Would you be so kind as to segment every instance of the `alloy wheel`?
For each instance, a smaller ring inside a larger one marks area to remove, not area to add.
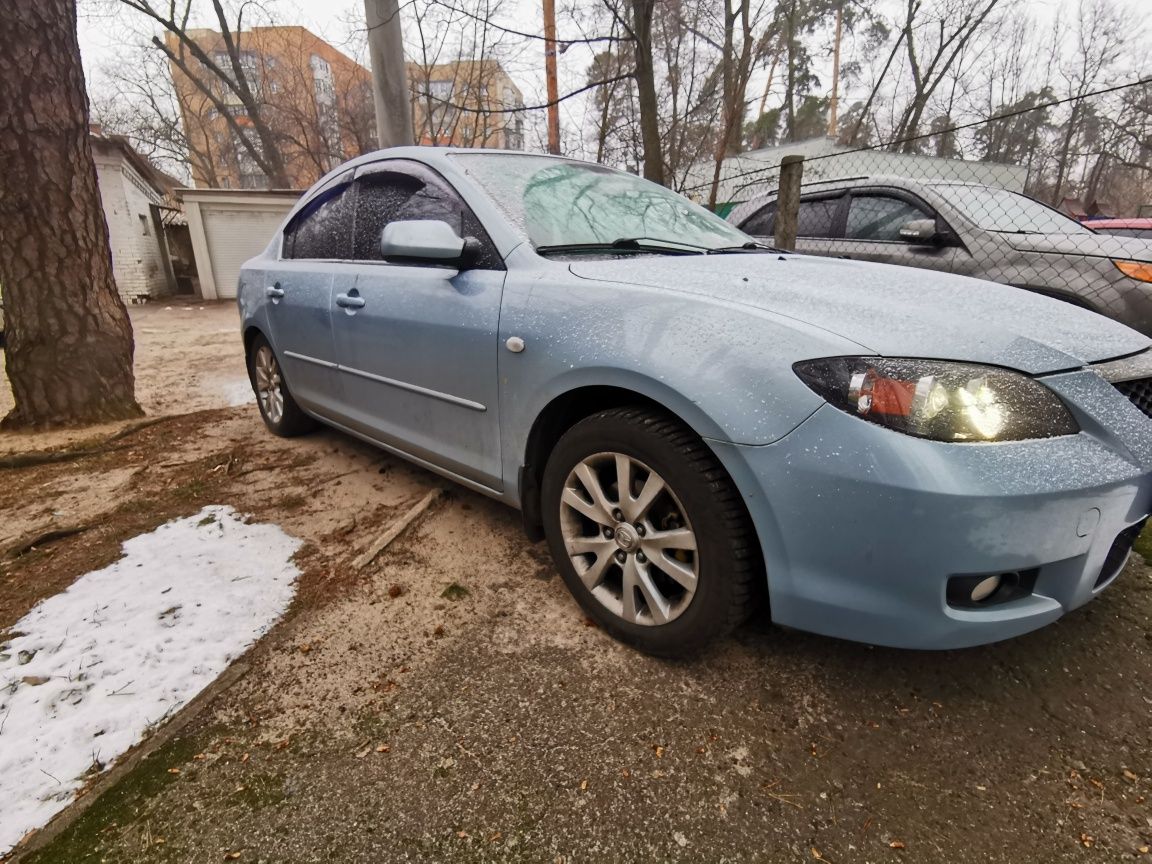
[[[699,570],[696,537],[682,505],[666,481],[642,461],[618,452],[601,452],[582,459],[568,474],[560,502],[560,525],[566,550],[582,583],[599,603],[626,622],[641,625],[662,625],[674,620],[688,608],[696,591]]]
[[[278,424],[284,416],[284,395],[281,372],[274,354],[268,345],[261,345],[257,352],[254,365],[255,377],[255,387],[260,406],[270,423]]]

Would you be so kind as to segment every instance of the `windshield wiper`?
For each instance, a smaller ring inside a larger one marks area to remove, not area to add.
[[[631,252],[672,254],[677,255],[700,254],[708,248],[680,241],[657,238],[634,237],[630,238],[619,238],[610,242],[598,242],[548,245],[536,247],[536,252],[543,255],[573,252]]]
[[[746,252],[779,252],[783,251],[771,246],[753,241],[749,241],[738,246],[720,247],[707,249],[706,254],[738,254]]]

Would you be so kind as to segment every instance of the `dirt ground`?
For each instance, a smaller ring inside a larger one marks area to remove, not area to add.
[[[249,671],[175,739],[151,756],[48,847],[26,858],[34,862],[484,862],[684,861],[977,862],[1152,860],[1152,572],[1137,555],[1102,598],[1038,633],[995,646],[956,652],[917,653],[880,649],[779,630],[761,616],[707,654],[681,664],[655,660],[620,646],[586,621],[557,578],[543,545],[526,542],[513,511],[455,486],[372,564],[359,570],[351,563],[392,521],[442,480],[333,431],[287,441],[266,434],[252,405],[228,408],[220,384],[242,373],[235,335],[217,334],[236,314],[219,307],[199,312],[136,310],[142,399],[155,410],[206,409],[173,417],[114,441],[115,450],[68,462],[0,471],[0,550],[19,548],[28,537],[61,526],[79,531],[0,563],[0,633],[42,596],[117,555],[119,541],[209,503],[230,504],[303,538],[301,591],[288,618],[248,654]],[[162,358],[172,342],[186,374],[174,374]],[[39,449],[41,443],[0,439],[9,450]]]

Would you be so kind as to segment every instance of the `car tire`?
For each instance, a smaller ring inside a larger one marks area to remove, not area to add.
[[[248,350],[247,367],[261,417],[269,430],[279,437],[296,437],[313,431],[320,425],[300,408],[292,396],[275,353],[265,337],[258,333],[252,340]]]
[[[542,478],[541,498],[545,533],[554,560],[567,586],[587,615],[612,636],[647,653],[667,657],[692,656],[748,618],[763,585],[761,557],[751,521],[736,488],[717,458],[698,436],[674,418],[645,406],[604,410],[577,423],[562,436],[550,454]]]

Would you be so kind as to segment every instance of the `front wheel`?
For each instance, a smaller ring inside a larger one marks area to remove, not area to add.
[[[256,335],[250,346],[247,359],[248,372],[256,397],[261,416],[269,430],[280,437],[295,437],[312,431],[319,425],[297,405],[289,390],[277,358],[272,348],[263,335]]]
[[[662,656],[690,656],[743,621],[751,611],[761,568],[754,532],[737,490],[712,452],[695,434],[662,412],[636,407],[603,411],[576,424],[560,439],[550,456],[543,477],[542,500],[545,529],[551,552],[568,587],[587,614],[613,636],[646,652]]]

